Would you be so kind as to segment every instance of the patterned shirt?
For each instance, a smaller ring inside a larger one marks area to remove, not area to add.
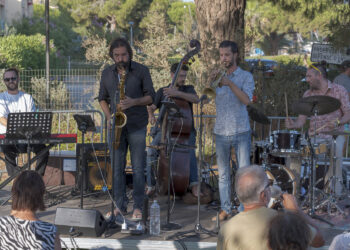
[[[216,87],[216,97],[215,101],[216,105],[216,120],[214,129],[214,133],[218,135],[226,136],[230,136],[249,131],[250,127],[248,113],[246,107],[238,98],[232,91],[229,86]],[[252,75],[250,72],[242,70],[239,66],[234,72],[227,76],[230,80],[248,96],[251,101],[254,89],[254,80]]]
[[[54,249],[55,241],[56,234],[57,230],[56,226],[50,223],[42,221],[32,221],[19,219],[13,216],[5,216],[0,218],[0,249],[13,250],[26,249],[47,250]]]
[[[340,85],[331,83],[332,82],[328,81],[328,87],[325,94],[318,90],[312,90],[310,89],[305,92],[303,96],[304,97],[319,95],[323,95],[333,97],[337,99],[342,103],[339,109],[330,113],[322,115],[317,116],[317,118],[311,117],[309,131],[310,134],[313,134],[316,125],[316,129],[319,134],[319,137],[324,138],[330,138],[330,135],[321,134],[320,132],[327,131],[332,131],[335,129],[334,126],[336,119],[340,119],[345,113],[350,111],[350,105],[348,93],[344,87]],[[335,130],[344,131],[344,126],[341,126]],[[317,130],[318,128],[322,129]],[[321,127],[327,125],[322,128]]]

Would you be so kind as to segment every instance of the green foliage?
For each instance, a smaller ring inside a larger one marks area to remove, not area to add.
[[[38,34],[30,36],[20,35],[12,35],[4,37],[0,37],[0,68],[15,67],[20,69],[29,68],[35,69],[40,68],[45,68],[45,36]],[[54,63],[56,59],[55,55],[56,49],[53,45],[53,41],[50,41],[51,51],[51,56],[50,60]]]
[[[254,71],[255,85],[255,94],[257,98],[257,102],[260,108],[263,109],[264,113],[269,116],[286,116],[285,111],[285,104],[284,93],[286,93],[288,101],[288,106],[291,107],[292,103],[300,99],[304,93],[309,87],[307,83],[300,80],[305,79],[305,69],[296,66],[300,64],[297,60],[292,60],[287,64],[281,64],[276,68],[274,70],[274,76],[269,78],[264,78],[261,71]],[[298,114],[293,113],[289,107],[289,115],[294,116]]]
[[[56,110],[68,110],[72,108],[69,97],[69,93],[67,89],[66,90],[66,85],[62,82],[57,81],[54,81],[50,82],[50,107],[51,107]],[[46,107],[40,107],[40,105],[42,105],[46,103],[46,82],[45,78],[37,78],[33,77],[31,80],[32,95],[35,101],[37,107],[41,109],[43,109]]]
[[[137,28],[140,22],[148,10],[151,0],[138,1],[136,0],[106,0],[102,1],[98,0],[77,0],[73,1],[69,0],[61,0],[57,3],[60,9],[68,10],[72,18],[78,23],[79,31],[82,34],[86,36],[90,36],[99,34],[103,36],[107,33],[126,33],[130,27],[129,23],[130,21],[134,22],[134,27],[137,34]]]
[[[326,35],[336,48],[342,48],[350,45],[350,4],[345,2],[342,0],[274,0],[262,0],[265,2],[271,2],[274,4],[291,13],[297,17],[300,16],[307,19],[303,24],[298,26],[301,32],[307,32],[313,30],[318,30],[320,35],[326,37]]]
[[[189,19],[195,19],[196,17],[195,9],[196,7],[194,3],[188,2],[185,3],[181,1],[181,2],[175,1],[177,2],[173,2],[167,12],[171,22],[177,27],[180,32],[184,31],[184,25],[188,24]]]
[[[81,58],[83,53],[81,49],[81,40],[80,35],[73,31],[75,24],[72,18],[70,18],[66,11],[50,8],[50,37],[54,42],[55,47],[57,47],[57,51],[62,54],[66,56],[73,56]],[[13,22],[13,26],[18,34],[28,35],[39,34],[45,35],[45,10],[44,5],[40,4],[33,4],[34,12],[32,18],[22,18],[21,20]]]

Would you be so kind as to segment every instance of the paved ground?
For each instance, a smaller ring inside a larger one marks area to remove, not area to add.
[[[215,243],[217,239],[216,235],[200,234],[190,233],[183,236],[177,234],[184,231],[193,230],[197,221],[197,205],[186,205],[180,198],[176,198],[170,218],[170,221],[182,225],[181,229],[175,231],[169,232],[162,231],[159,237],[150,236],[148,233],[137,235],[125,234],[120,232],[120,227],[115,228],[108,231],[99,238],[100,240],[107,239],[117,239],[121,241],[125,240],[131,244],[130,242],[140,242],[144,240],[160,241],[182,240],[179,242],[211,242]],[[53,187],[48,187],[49,195],[46,195],[45,200],[48,210],[37,213],[41,219],[50,222],[54,222],[57,207],[79,208],[80,204],[80,196],[72,196],[71,191],[73,187],[67,186],[57,186]],[[346,199],[337,203],[345,212],[345,217],[334,212],[330,215],[321,209],[316,213],[322,217],[336,225],[332,227],[327,224],[317,220],[324,234],[326,241],[326,245],[329,245],[334,236],[345,231],[350,229],[350,210],[348,206],[350,203],[350,199]],[[86,196],[83,200],[84,209],[95,209],[104,214],[111,209],[111,203],[106,193],[99,193]],[[216,215],[216,210],[215,206],[200,205],[200,224],[206,229],[215,231],[217,228],[215,223],[211,221],[211,218]],[[161,206],[161,219],[162,223],[166,222],[167,214],[167,197],[157,197]],[[0,191],[0,197],[1,203],[10,197],[10,187],[8,186]],[[9,214],[11,207],[11,200],[0,207],[0,216]],[[129,204],[129,212],[132,208],[132,204]],[[131,213],[125,216],[130,219]],[[111,249],[109,248],[93,248],[96,249]],[[208,249],[215,249],[215,247],[205,248]],[[177,247],[173,249],[181,249],[181,244],[179,248]],[[328,249],[327,246],[321,249]],[[196,249],[200,248],[196,245]]]

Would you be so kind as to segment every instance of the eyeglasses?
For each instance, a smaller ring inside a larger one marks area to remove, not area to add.
[[[310,64],[308,65],[317,71],[322,75],[321,71],[315,66],[312,64]]]
[[[17,77],[12,77],[8,78],[4,78],[4,81],[7,82],[12,81],[16,81],[17,79]]]
[[[273,184],[273,180],[269,180],[265,187],[264,188],[261,192],[264,192],[265,190],[270,188]]]

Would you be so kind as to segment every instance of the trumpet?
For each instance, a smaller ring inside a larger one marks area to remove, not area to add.
[[[221,70],[216,76],[213,82],[210,83],[209,86],[204,89],[203,94],[208,96],[215,99],[216,95],[215,89],[222,86],[221,83],[222,78],[226,75],[226,72],[223,70]]]

